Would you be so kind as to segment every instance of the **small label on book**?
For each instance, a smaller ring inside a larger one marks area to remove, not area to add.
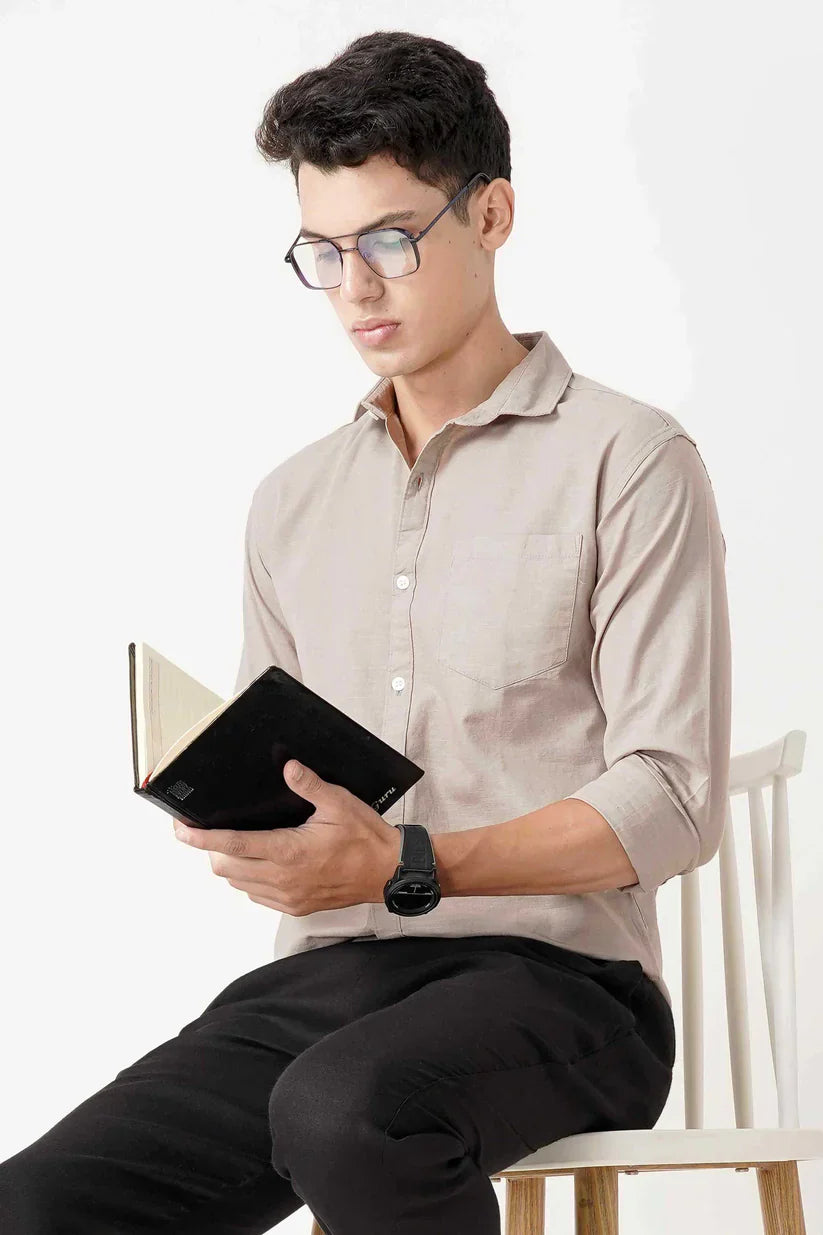
[[[193,787],[178,779],[166,792],[173,795],[180,800],[184,799],[193,791]]]
[[[369,805],[375,810],[396,792],[398,786],[392,786]]]

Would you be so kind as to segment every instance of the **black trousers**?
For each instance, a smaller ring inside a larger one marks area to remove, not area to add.
[[[668,1002],[637,961],[610,961],[517,936],[348,940],[265,963],[233,981],[173,1037],[150,1050],[0,1166],[0,1230],[6,1235],[112,1235],[116,1232],[160,1232],[170,1235],[261,1235],[306,1203],[331,1235],[500,1235],[500,1211],[490,1175],[554,1140],[581,1131],[653,1127],[670,1094],[676,1030]]]

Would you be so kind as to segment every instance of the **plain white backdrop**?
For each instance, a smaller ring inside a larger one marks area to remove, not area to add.
[[[223,696],[231,692],[240,652],[242,535],[252,488],[278,462],[347,421],[374,380],[322,295],[304,290],[282,259],[301,223],[292,177],[258,155],[252,134],[275,88],[372,29],[405,29],[447,40],[482,63],[511,128],[516,227],[497,257],[498,304],[510,331],[546,329],[577,371],[672,412],[696,439],[714,486],[725,536],[734,649],[733,753],[768,743],[792,728],[807,730],[806,769],[789,786],[795,880],[801,1123],[823,1128],[823,989],[820,984],[823,736],[821,608],[820,218],[821,25],[812,3],[502,3],[299,3],[293,0],[0,1],[0,265],[3,587],[0,1161],[28,1144],[131,1061],[174,1034],[236,976],[272,959],[277,916],[212,874],[207,857],[175,841],[170,817],[132,794],[126,644],[143,638]],[[714,1170],[621,1177],[621,1216],[627,1232],[719,1233],[760,1230],[756,1175]],[[702,870],[706,930],[707,1127],[732,1125],[715,862]],[[761,984],[751,971],[756,1122],[777,1123]],[[666,979],[679,1009],[679,882],[659,892]],[[823,1223],[823,1164],[800,1164],[809,1232]],[[572,1232],[572,1180],[549,1181],[549,1224],[555,1235]],[[683,1126],[682,1059],[659,1127]],[[758,956],[751,884],[743,880],[748,959]],[[276,1229],[308,1232],[305,1208]]]

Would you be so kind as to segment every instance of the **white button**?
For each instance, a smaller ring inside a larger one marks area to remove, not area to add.
[[[402,691],[405,685],[405,680],[402,676],[398,676],[392,679],[392,685],[394,690],[398,692]]]
[[[402,574],[397,577],[396,582],[398,588],[402,590],[409,587],[410,581],[407,575]]]

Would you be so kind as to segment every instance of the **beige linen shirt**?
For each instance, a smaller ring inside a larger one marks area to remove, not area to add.
[[[639,877],[635,885],[579,894],[444,897],[430,914],[403,918],[372,902],[279,919],[274,958],[350,939],[507,934],[526,936],[601,957],[638,960],[667,998],[656,912],[656,888],[711,859],[718,849],[725,817],[730,747],[731,654],[723,537],[710,481],[694,440],[672,415],[573,372],[545,330],[514,335],[529,351],[483,402],[437,429],[409,468],[389,377],[380,379],[357,405],[353,419],[301,449],[263,476],[252,495],[246,527],[243,593],[244,638],[235,691],[272,664],[279,665],[424,768],[426,775],[383,815],[387,822],[420,822],[433,834],[499,823],[563,798],[581,798],[602,814],[619,837]]]

